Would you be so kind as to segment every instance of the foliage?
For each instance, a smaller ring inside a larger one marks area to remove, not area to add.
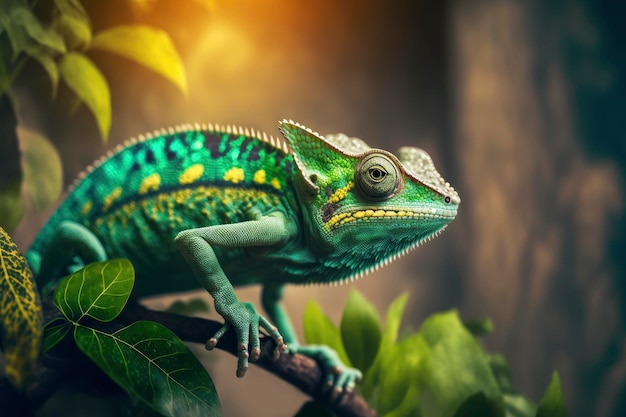
[[[513,391],[508,366],[502,356],[485,353],[477,337],[494,329],[491,320],[477,320],[463,324],[456,311],[435,314],[425,320],[419,331],[398,338],[401,321],[408,297],[406,293],[397,298],[388,308],[384,328],[373,306],[354,289],[346,303],[339,330],[324,314],[317,304],[311,300],[305,311],[304,320],[306,342],[311,344],[328,343],[340,352],[345,352],[349,363],[363,371],[364,379],[356,388],[381,416],[392,417],[418,416],[423,417],[521,417],[566,416],[566,409],[557,373],[538,407],[521,395]],[[313,405],[307,405],[297,415],[311,415],[307,410],[313,409]],[[312,326],[318,331],[306,330]],[[341,336],[328,338],[328,334]]]
[[[38,13],[35,6],[39,3],[26,0],[9,0],[0,2],[0,98],[7,98],[10,104],[0,108],[0,112],[13,112],[17,107],[16,98],[11,89],[29,61],[36,62],[43,70],[50,82],[51,96],[56,97],[61,80],[89,110],[94,118],[102,139],[106,142],[111,126],[111,100],[109,86],[105,77],[89,56],[90,52],[96,50],[119,55],[160,75],[173,84],[186,96],[187,82],[183,65],[175,46],[167,33],[159,28],[137,24],[129,24],[105,29],[97,33],[92,33],[92,23],[80,0],[55,0],[49,5],[50,13]],[[62,168],[55,149],[46,137],[22,127],[15,135],[3,138],[3,147],[16,148],[7,143],[18,140],[22,153],[22,167],[28,196],[32,198],[36,209],[43,210],[59,197],[61,189]],[[18,172],[4,172],[0,179],[0,224],[10,231],[15,228],[21,219],[24,209],[21,192],[22,175],[17,167]],[[33,150],[31,138],[37,136],[38,147],[36,159],[24,149]],[[0,159],[7,164],[3,158],[20,158],[19,154],[7,151]],[[206,7],[212,6],[212,2],[198,1]],[[40,183],[43,178],[49,178],[45,184]],[[50,16],[46,20],[39,15]],[[37,178],[32,178],[38,170]]]
[[[356,389],[382,417],[543,417],[548,416],[565,417],[567,413],[559,378],[556,373],[538,406],[513,390],[508,365],[502,356],[487,354],[477,338],[494,328],[491,320],[476,320],[464,323],[454,311],[435,314],[425,320],[418,331],[399,337],[402,318],[409,297],[406,293],[394,300],[389,307],[383,324],[374,306],[354,289],[348,299],[338,328],[313,300],[307,305],[304,316],[306,342],[310,344],[326,344],[335,349],[346,364],[359,367],[365,376]],[[104,262],[92,263],[63,279],[54,292],[52,300],[61,315],[47,324],[43,332],[44,351],[50,351],[71,333],[74,344],[132,398],[139,402],[128,411],[133,415],[163,415],[168,416],[221,415],[221,406],[211,378],[195,356],[171,330],[153,321],[136,321],[123,328],[114,321],[122,312],[130,296],[134,283],[134,271],[128,259],[115,259]],[[7,363],[7,374],[17,388],[37,361],[41,339],[41,309],[36,290],[25,261],[4,231],[0,228],[0,265],[2,269],[0,289],[4,295],[2,311],[10,313],[3,315],[2,340]],[[309,401],[298,411],[297,416],[334,414],[316,401]],[[174,306],[184,312],[202,311],[206,308],[201,299]]]
[[[178,337],[167,328],[155,322],[139,321],[113,332],[104,331],[98,324],[114,320],[121,312],[130,296],[134,282],[134,271],[129,261],[124,259],[115,259],[110,261],[93,263],[65,278],[54,291],[53,300],[63,317],[50,322],[45,329],[45,347],[48,351],[58,343],[73,329],[73,338],[76,345],[114,381],[134,398],[141,401],[165,416],[221,415],[221,408],[215,388],[208,374],[194,355]]]
[[[25,260],[18,248],[5,231],[0,226],[0,296],[0,345],[3,349],[5,362],[5,372],[11,383],[18,389],[23,388],[26,378],[34,368],[39,356],[42,334],[41,303],[34,280]]]
[[[1,39],[10,47],[11,55],[0,61],[0,76],[0,94],[7,93],[11,84],[19,74],[26,60],[33,59],[39,63],[50,79],[53,95],[56,95],[59,79],[63,79],[67,84],[90,109],[99,126],[102,137],[106,140],[110,125],[110,96],[107,82],[95,65],[84,53],[96,49],[120,55],[141,65],[163,76],[175,85],[185,94],[187,90],[185,73],[182,62],[168,34],[160,29],[143,25],[128,25],[111,28],[93,35],[90,19],[79,0],[55,0],[51,22],[43,22],[33,11],[27,0],[13,0],[1,3],[0,35],[6,32],[6,38]]]
[[[35,208],[40,211],[48,207],[56,201],[62,190],[63,179],[62,176],[62,164],[59,155],[56,150],[46,138],[38,133],[20,126],[18,129],[18,137],[20,141],[23,165],[24,177],[27,192]]]

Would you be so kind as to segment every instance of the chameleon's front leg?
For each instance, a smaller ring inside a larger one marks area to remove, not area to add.
[[[281,212],[274,212],[255,220],[232,224],[218,225],[186,230],[179,233],[175,240],[176,245],[189,264],[202,285],[213,297],[216,311],[225,319],[225,325],[207,341],[207,348],[211,349],[229,328],[235,329],[238,345],[238,360],[237,377],[243,377],[248,367],[248,357],[254,362],[260,355],[259,327],[265,329],[275,340],[277,344],[276,354],[286,349],[282,337],[275,326],[271,325],[268,320],[258,314],[251,303],[243,303],[238,299],[230,282],[224,273],[217,259],[212,247],[236,248],[281,245],[285,243],[296,233],[296,229]]]
[[[276,325],[280,328],[285,341],[289,347],[290,353],[299,353],[317,360],[325,371],[325,384],[326,388],[333,388],[335,394],[339,394],[343,391],[350,392],[355,388],[355,383],[362,379],[362,373],[357,369],[346,366],[340,359],[336,351],[327,346],[321,345],[300,345],[298,341],[287,313],[280,303],[283,295],[284,285],[265,285],[263,289],[262,298],[262,302],[265,310]]]

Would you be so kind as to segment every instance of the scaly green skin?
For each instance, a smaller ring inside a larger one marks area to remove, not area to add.
[[[444,182],[425,152],[416,148],[402,148],[398,157],[382,150],[370,149],[362,140],[341,135],[321,136],[296,123],[284,121],[278,125],[291,150],[281,141],[248,130],[207,126],[185,127],[134,140],[88,170],[38,235],[26,257],[41,284],[52,281],[61,274],[92,261],[124,256],[132,261],[137,275],[134,297],[141,297],[205,287],[214,299],[216,311],[225,318],[225,326],[206,343],[211,349],[228,329],[234,328],[239,344],[237,376],[244,376],[249,361],[259,358],[259,327],[264,329],[278,342],[277,354],[286,348],[282,337],[291,350],[317,358],[327,371],[327,383],[338,391],[352,389],[361,372],[345,366],[328,347],[299,346],[288,317],[280,304],[284,284],[335,283],[356,278],[439,233],[455,216],[460,199],[454,189]],[[279,330],[257,312],[252,304],[239,302],[232,286],[263,284],[262,304]]]

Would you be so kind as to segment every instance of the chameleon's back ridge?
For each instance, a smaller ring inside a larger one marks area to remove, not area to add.
[[[97,235],[107,249],[110,256],[126,256],[156,250],[180,260],[174,247],[163,243],[172,242],[177,233],[186,228],[248,220],[247,210],[255,206],[274,208],[281,205],[293,167],[293,160],[284,141],[261,132],[240,127],[196,124],[160,130],[133,138],[111,151],[84,170],[70,186],[68,195],[39,234],[31,247],[29,258],[35,263],[61,223],[70,220],[85,226]],[[153,261],[145,259],[145,266],[153,265]]]
[[[211,349],[228,328],[235,330],[239,348],[237,376],[243,376],[248,367],[248,358],[255,360],[260,355],[258,334],[261,327],[274,338],[280,351],[288,344],[291,350],[319,359],[336,390],[351,390],[361,371],[346,366],[327,348],[299,346],[285,310],[279,304],[285,284],[340,284],[362,276],[440,234],[455,217],[461,200],[452,186],[439,174],[427,152],[415,147],[404,147],[395,155],[385,150],[372,148],[360,139],[341,134],[323,136],[295,122],[284,120],[278,126],[285,141],[250,129],[207,125],[181,126],[132,139],[89,167],[72,186],[67,196],[37,236],[27,257],[40,286],[87,263],[119,257],[129,258],[136,270],[135,298],[202,287],[214,298],[215,309],[225,320],[225,326],[206,342]],[[252,304],[240,302],[232,287],[252,284],[263,285],[262,303],[276,327],[258,313]]]

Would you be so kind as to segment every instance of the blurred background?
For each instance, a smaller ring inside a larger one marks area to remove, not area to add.
[[[84,106],[72,113],[67,87],[60,86],[57,99],[51,102],[47,78],[37,66],[26,68],[15,88],[21,124],[45,133],[58,150],[63,164],[65,184],[109,149],[140,133],[187,122],[210,122],[248,126],[276,135],[277,120],[291,118],[321,133],[343,132],[394,152],[400,145],[415,145],[429,151],[442,175],[457,188],[462,199],[458,217],[443,235],[390,266],[354,284],[383,311],[391,300],[406,290],[410,293],[406,325],[416,328],[429,314],[457,307],[463,318],[493,317],[496,331],[485,339],[488,350],[501,352],[510,361],[515,388],[538,402],[553,370],[558,370],[571,416],[619,416],[626,407],[626,216],[626,137],[623,126],[626,107],[625,3],[606,0],[539,1],[533,0],[364,1],[214,0],[210,11],[192,1],[84,1],[95,31],[129,22],[155,25],[168,31],[184,61],[189,89],[187,97],[161,77],[122,58],[101,52],[89,52],[110,83],[113,116],[108,144],[103,144],[91,113]],[[216,384],[226,415],[293,415],[305,399],[299,392],[255,367],[243,380],[235,379],[235,360],[228,355],[201,350]],[[299,329],[305,302],[314,297],[337,322],[350,287],[289,287],[284,301]],[[52,211],[39,212],[30,207],[13,237],[24,250]],[[258,303],[258,289],[243,289],[240,298]]]

